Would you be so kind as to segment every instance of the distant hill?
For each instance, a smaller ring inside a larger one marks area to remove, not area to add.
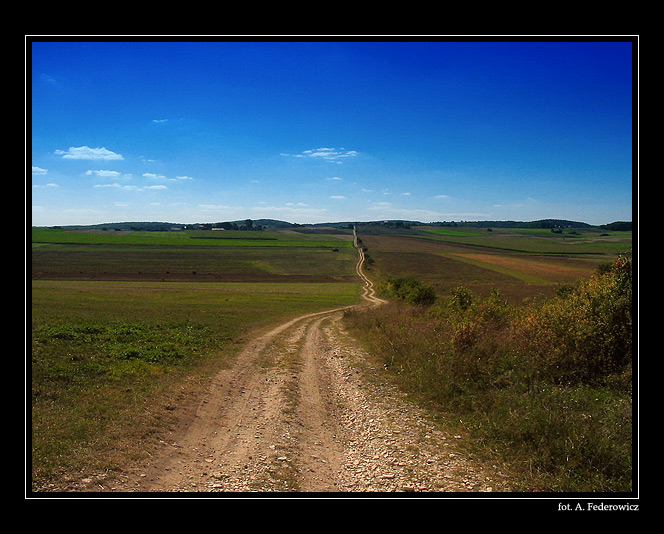
[[[187,224],[181,223],[137,221],[106,223],[87,225],[74,225],[58,226],[58,228],[69,230],[97,230],[120,231],[134,230],[135,231],[163,231],[193,229],[209,229],[228,225],[230,229],[247,229],[247,223],[248,219],[234,221],[209,223],[197,223]],[[291,228],[298,225],[288,222],[270,219],[257,219],[250,222],[252,229],[273,228]]]
[[[75,225],[59,226],[58,228],[72,230],[77,229],[119,231],[162,231],[192,229],[203,229],[222,228],[244,230],[248,229],[261,230],[305,227],[350,227],[354,224],[399,227],[404,228],[423,225],[432,226],[461,227],[494,228],[598,228],[617,231],[632,231],[632,221],[618,221],[602,225],[595,226],[582,222],[557,219],[545,219],[527,222],[521,221],[441,221],[425,223],[418,221],[396,220],[384,220],[360,222],[356,221],[335,222],[311,224],[300,224],[272,219],[244,219],[235,221],[208,223],[198,223],[188,224],[164,222],[123,222],[86,225]]]
[[[632,231],[632,222],[622,221],[618,221],[609,224],[601,225],[600,224],[600,228],[609,230],[618,231]]]
[[[171,229],[174,227],[180,227],[183,225],[165,222],[126,222],[104,223],[88,225],[68,225],[56,226],[52,228],[61,228],[67,230],[107,230],[126,231],[130,230],[141,231],[166,231]]]
[[[593,226],[586,223],[574,221],[555,219],[542,219],[544,220],[531,221],[527,222],[521,221],[481,221],[443,222],[432,223],[432,226],[452,226],[475,227],[484,228],[488,227],[497,228],[543,228],[547,229],[554,228],[589,228]]]

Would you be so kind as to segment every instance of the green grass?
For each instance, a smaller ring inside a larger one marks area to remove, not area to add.
[[[227,364],[251,332],[305,313],[330,309],[357,303],[361,286],[356,283],[206,283],[35,280],[32,284],[32,355],[31,359],[32,453],[33,488],[37,490],[66,487],[66,480],[97,472],[113,472],[125,463],[149,452],[150,444],[170,426],[174,409],[195,393],[195,384]]]
[[[303,247],[348,248],[352,247],[352,243],[348,240],[339,239],[327,235],[323,240],[320,236],[283,232],[235,231],[202,231],[194,230],[190,231],[170,232],[157,231],[153,232],[142,231],[122,232],[85,232],[46,228],[32,228],[32,243],[96,244],[117,245],[158,245],[242,247]]]
[[[348,239],[288,232],[214,231],[156,232],[79,232],[40,228],[32,230],[32,339],[31,380],[33,489],[49,491],[67,488],[68,482],[95,473],[112,473],[132,460],[144,460],[154,444],[174,423],[175,409],[195,398],[211,374],[228,364],[251,333],[302,314],[346,306],[358,302],[361,287],[355,272],[357,254]]]
[[[356,283],[223,283],[107,281],[57,281],[33,280],[32,285],[32,304],[33,326],[43,320],[67,324],[88,319],[117,321],[129,317],[152,318],[162,321],[169,317],[192,322],[210,322],[218,326],[217,321],[236,323],[267,324],[276,316],[316,311],[344,304],[358,296],[361,287]]]

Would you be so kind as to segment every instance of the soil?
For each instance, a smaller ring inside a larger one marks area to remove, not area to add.
[[[494,469],[486,470],[464,455],[459,444],[463,438],[446,432],[387,381],[377,379],[382,371],[343,327],[343,308],[302,316],[265,332],[248,343],[231,368],[219,371],[194,414],[182,414],[182,426],[162,441],[161,448],[148,463],[128,469],[126,475],[112,482],[105,480],[103,492],[220,492],[299,492],[316,493],[345,492],[477,492],[508,491],[506,478]],[[375,306],[383,302],[375,296],[371,282],[362,274],[363,253],[361,252],[356,272],[364,279],[366,305]]]

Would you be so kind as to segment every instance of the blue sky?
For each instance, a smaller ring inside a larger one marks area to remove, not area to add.
[[[571,219],[596,224],[632,219],[632,42],[399,42],[393,41],[319,42],[154,42],[141,40],[106,42],[27,42],[31,51],[32,225],[88,224],[125,221],[214,222],[251,218],[271,218],[300,223],[394,219],[430,221]]]

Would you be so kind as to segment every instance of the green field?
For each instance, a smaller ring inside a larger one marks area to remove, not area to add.
[[[145,459],[152,445],[173,423],[174,409],[194,399],[212,373],[229,364],[243,343],[258,330],[303,314],[356,304],[360,300],[361,284],[354,270],[358,258],[349,234],[330,229],[264,232],[235,231],[123,232],[94,232],[33,228],[31,263],[32,350],[30,371],[32,399],[32,471],[34,491],[66,490],[70,481],[95,472],[112,473],[128,461]],[[521,229],[503,229],[485,232],[476,228],[393,230],[361,226],[357,229],[367,253],[367,275],[377,282],[390,276],[411,277],[432,285],[443,300],[460,284],[485,297],[495,288],[512,304],[555,293],[560,287],[591,275],[598,265],[615,259],[619,253],[631,249],[631,233],[582,233],[568,237]]]
[[[53,491],[67,487],[67,480],[95,472],[112,472],[128,461],[144,457],[151,443],[171,425],[174,408],[194,397],[206,377],[228,364],[251,333],[302,314],[351,305],[359,301],[361,286],[355,272],[357,255],[348,236],[310,235],[287,232],[77,232],[36,228],[33,232],[31,304],[32,320],[32,352],[30,372],[32,399],[32,469],[34,491]]]
[[[631,232],[601,232],[595,229],[573,229],[579,234],[554,234],[549,230],[513,228],[498,228],[491,231],[475,228],[419,227],[398,231],[382,228],[358,226],[358,231],[372,263],[369,267],[376,281],[388,277],[411,277],[434,286],[439,294],[448,295],[450,291],[460,285],[468,286],[481,295],[487,296],[494,287],[513,303],[540,296],[552,296],[559,287],[589,276],[600,264],[611,261],[632,249]]]
[[[157,232],[79,232],[48,229],[32,229],[32,279],[58,279],[111,280],[122,279],[176,281],[231,281],[235,282],[294,281],[344,281],[355,280],[354,264],[356,253],[349,238],[328,235],[314,236],[292,232],[209,231]]]
[[[179,281],[329,281],[354,278],[354,262],[357,253],[349,247],[336,249],[311,247],[233,247],[175,246],[96,244],[62,244],[40,243],[32,246],[32,275],[34,279],[121,279]]]
[[[550,229],[530,228],[498,228],[490,230],[474,228],[417,227],[413,235],[420,238],[456,244],[511,251],[554,255],[620,254],[632,248],[632,232],[602,230],[594,228],[570,228],[560,229],[560,233],[554,233]]]
[[[327,248],[352,247],[351,240],[343,240],[325,235],[321,236],[283,231],[279,232],[257,231],[223,231],[189,230],[172,232],[166,231],[71,231],[49,228],[32,228],[32,243],[40,243],[130,245],[146,245],[226,247],[298,247]]]

